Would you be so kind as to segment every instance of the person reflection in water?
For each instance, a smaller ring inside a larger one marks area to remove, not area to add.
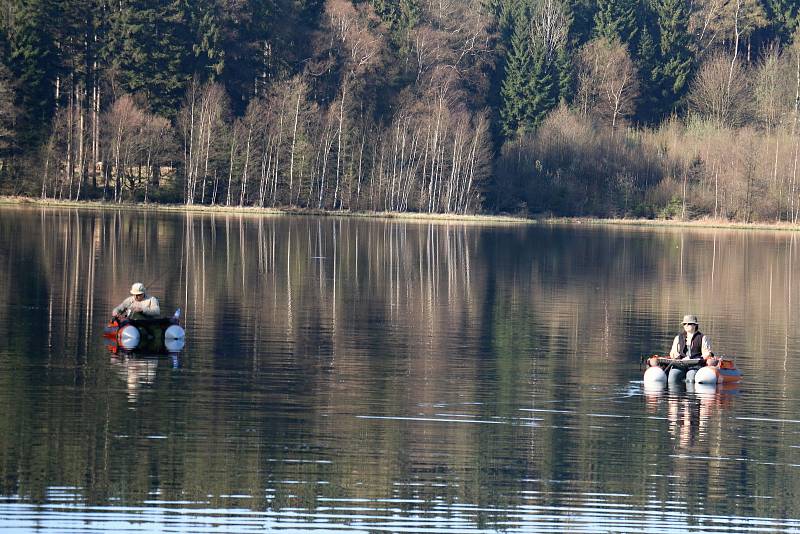
[[[699,363],[688,370],[686,378],[688,380],[693,379],[694,372],[702,366],[706,365],[708,359],[713,358],[710,339],[699,331],[699,323],[696,315],[684,315],[682,323],[683,331],[675,337],[670,352],[670,357],[674,359],[684,360],[691,359],[700,359]],[[673,369],[672,372],[679,371],[678,369]]]
[[[704,435],[709,417],[711,398],[706,398],[702,396],[692,397],[672,395],[668,400],[667,419],[669,423],[669,429],[678,448],[683,449],[689,449],[698,445],[698,440]]]
[[[156,318],[160,317],[160,309],[158,300],[155,297],[147,295],[145,286],[142,283],[138,282],[132,285],[130,291],[130,295],[112,311],[112,316],[117,319],[127,317],[131,319],[135,319]]]
[[[156,379],[159,361],[158,359],[146,358],[133,358],[115,355],[111,359],[111,363],[115,368],[118,375],[126,385],[127,394],[129,402],[137,402],[139,395],[142,386],[153,386]]]

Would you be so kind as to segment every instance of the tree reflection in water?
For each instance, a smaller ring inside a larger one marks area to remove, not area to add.
[[[800,391],[800,372],[783,362],[796,358],[797,277],[792,278],[796,236],[704,230],[569,227],[549,225],[495,227],[402,221],[109,211],[7,209],[0,218],[0,258],[0,283],[9,299],[0,303],[0,383],[0,488],[8,498],[41,502],[53,486],[75,487],[76,499],[92,504],[193,503],[209,507],[313,513],[335,507],[343,522],[351,521],[358,502],[376,517],[428,513],[468,517],[472,525],[545,517],[589,517],[600,508],[627,529],[641,510],[781,518],[799,507],[800,481],[787,467],[799,463],[788,429],[767,419],[794,420]],[[688,311],[699,314],[718,347],[736,356],[748,389],[740,396],[707,397],[699,392],[666,393],[652,401],[640,392],[639,357],[668,347],[681,316]],[[166,310],[182,307],[188,336],[178,371],[170,359],[109,358],[100,335],[111,308],[136,279],[148,282]]]

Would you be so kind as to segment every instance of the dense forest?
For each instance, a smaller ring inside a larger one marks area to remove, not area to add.
[[[800,5],[794,0],[317,0],[194,1],[0,0],[0,193],[49,198],[358,210],[667,217],[799,222],[798,160],[800,156]]]

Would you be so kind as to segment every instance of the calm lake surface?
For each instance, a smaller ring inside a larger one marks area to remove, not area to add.
[[[800,532],[800,272],[800,239],[792,233],[720,230],[563,226],[488,226],[342,218],[278,217],[2,207],[0,211],[0,473],[0,532],[262,532],[266,530],[294,532]],[[684,313],[696,313],[717,354],[731,354],[746,378],[736,390],[644,392],[639,357],[667,351]],[[146,282],[166,313],[181,307],[188,344],[179,355],[126,355],[110,353],[102,334],[111,311],[135,281]]]

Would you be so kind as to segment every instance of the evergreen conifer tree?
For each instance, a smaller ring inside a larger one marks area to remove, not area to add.
[[[569,102],[572,99],[575,89],[574,67],[572,58],[567,48],[558,49],[555,59],[555,71],[557,75],[558,87],[557,85],[559,101]]]
[[[638,0],[598,0],[597,5],[597,10],[594,16],[594,35],[612,39],[617,38],[624,44],[628,45],[636,41],[638,29],[637,12]]]
[[[784,44],[788,41],[800,23],[800,3],[796,0],[764,0],[764,5],[766,9],[768,19],[773,32]]]
[[[526,17],[521,16],[516,19],[515,28],[505,66],[505,75],[501,88],[501,99],[500,122],[503,135],[508,138],[533,130],[557,103],[559,89],[553,66],[547,59],[544,51],[533,45]]]
[[[568,0],[567,3],[570,13],[571,22],[571,34],[573,39],[578,46],[583,44],[591,39],[594,26],[594,20],[597,8],[597,3],[593,0]]]
[[[0,177],[5,170],[6,166],[5,162],[14,144],[16,115],[16,108],[14,104],[15,98],[15,93],[11,73],[6,66],[0,63]]]
[[[419,19],[420,11],[418,0],[371,0],[371,3],[379,17],[389,28],[394,34],[402,34],[408,31],[416,24]]]
[[[51,2],[47,0],[15,0],[10,3],[8,12],[11,20],[6,38],[8,53],[7,65],[19,87],[23,87],[24,91],[17,92],[16,104],[19,108],[25,127],[20,129],[20,141],[26,144],[36,142],[43,126],[49,123],[54,110],[56,88],[55,84],[58,68],[58,56],[53,36],[51,12]]]
[[[119,77],[125,90],[131,93],[144,95],[148,106],[152,111],[167,117],[174,117],[191,75],[191,66],[186,59],[192,57],[192,43],[187,21],[186,5],[180,0],[161,2],[150,0],[122,0],[120,9],[115,18],[113,31],[115,39],[112,49],[112,60],[117,68]]]
[[[531,43],[529,34],[519,27],[512,36],[510,49],[506,57],[504,77],[501,86],[501,103],[500,118],[502,134],[506,137],[513,137],[523,126],[526,116],[528,80],[532,67],[532,60],[530,48]]]
[[[213,0],[194,0],[190,6],[189,19],[194,42],[193,46],[194,58],[194,74],[203,80],[208,79],[214,79],[221,75],[225,66],[225,51],[222,45],[222,22],[217,10],[217,2]]]
[[[221,28],[222,46],[225,52],[225,64],[220,78],[231,98],[231,104],[235,113],[240,114],[244,112],[250,100],[257,94],[264,93],[275,72],[279,59],[275,56],[282,51],[272,46],[273,22],[281,19],[285,15],[274,0],[252,0],[227,7],[222,11],[222,24]]]
[[[652,33],[648,26],[644,25],[641,29],[636,54],[637,59],[636,63],[640,82],[640,103],[637,114],[639,119],[647,121],[651,120],[655,116],[654,106],[658,100],[656,84],[654,77],[654,72],[657,67],[658,56],[656,43],[653,38]]]
[[[657,0],[654,4],[657,17],[659,36],[658,61],[652,70],[651,79],[654,85],[654,91],[651,101],[654,117],[660,117],[673,111],[685,96],[687,91],[693,66],[693,61],[690,49],[690,36],[688,31],[689,17],[688,9],[684,0]]]

